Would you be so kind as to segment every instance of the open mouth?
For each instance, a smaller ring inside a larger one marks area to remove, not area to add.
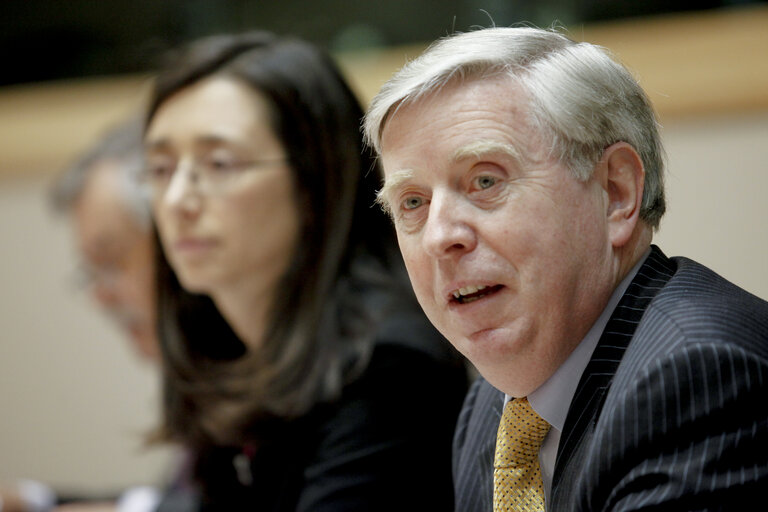
[[[503,285],[487,286],[482,285],[480,286],[470,286],[461,288],[452,292],[452,301],[461,304],[465,304],[470,303],[497,292],[503,287]]]

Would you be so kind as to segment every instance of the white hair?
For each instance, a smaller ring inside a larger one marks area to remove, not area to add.
[[[629,71],[610,56],[605,49],[589,43],[577,43],[556,31],[525,27],[515,28],[494,27],[446,37],[435,42],[419,57],[408,63],[386,83],[372,101],[364,120],[365,139],[377,152],[381,152],[381,133],[389,117],[402,105],[413,103],[425,95],[437,92],[449,82],[474,80],[498,76],[507,76],[522,87],[529,99],[528,113],[534,126],[550,141],[552,153],[581,180],[588,179],[606,147],[620,141],[630,144],[637,150],[645,168],[645,184],[640,216],[650,227],[657,228],[665,209],[663,177],[664,173],[664,154],[656,118],[649,100]]]

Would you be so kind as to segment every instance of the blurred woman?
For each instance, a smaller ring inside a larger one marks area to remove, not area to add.
[[[388,219],[374,204],[379,170],[363,148],[359,128],[362,111],[330,57],[309,44],[264,33],[206,38],[183,48],[158,79],[148,114],[145,142],[154,216],[162,248],[158,257],[160,335],[165,367],[164,438],[182,443],[197,455],[192,470],[202,489],[204,510],[452,510],[450,467],[451,436],[468,381],[462,362],[422,315],[411,292]]]

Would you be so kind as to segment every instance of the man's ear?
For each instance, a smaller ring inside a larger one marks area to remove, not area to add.
[[[617,142],[606,148],[599,164],[604,166],[605,177],[603,183],[608,198],[607,217],[610,241],[615,248],[622,247],[631,239],[639,220],[644,184],[644,166],[638,153],[631,145],[625,142]]]

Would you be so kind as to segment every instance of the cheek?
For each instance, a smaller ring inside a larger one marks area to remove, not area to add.
[[[402,233],[398,228],[397,233],[397,239],[400,251],[412,282],[418,275],[418,269],[422,264],[419,259],[420,250],[419,252],[417,242],[413,237]]]
[[[247,246],[246,253],[272,258],[284,258],[285,254],[292,251],[298,236],[300,222],[298,209],[292,196],[286,190],[279,193],[259,192],[235,198],[222,207],[217,213],[222,229],[226,230],[230,243],[239,246]]]
[[[549,239],[557,237],[553,232],[554,226],[550,223],[552,215],[547,215],[536,206],[514,205],[495,215],[477,223],[479,236],[488,247],[514,267],[526,266],[531,262],[535,262],[549,253],[541,246],[547,246]]]
[[[167,212],[159,206],[153,205],[152,210],[152,214],[154,221],[161,243],[165,245],[169,235],[169,218]]]
[[[432,281],[432,261],[430,257],[413,242],[409,243],[403,240],[398,237],[402,254],[411,284],[417,296],[418,301],[425,307],[427,306],[426,299],[429,299],[432,295],[431,285]]]

